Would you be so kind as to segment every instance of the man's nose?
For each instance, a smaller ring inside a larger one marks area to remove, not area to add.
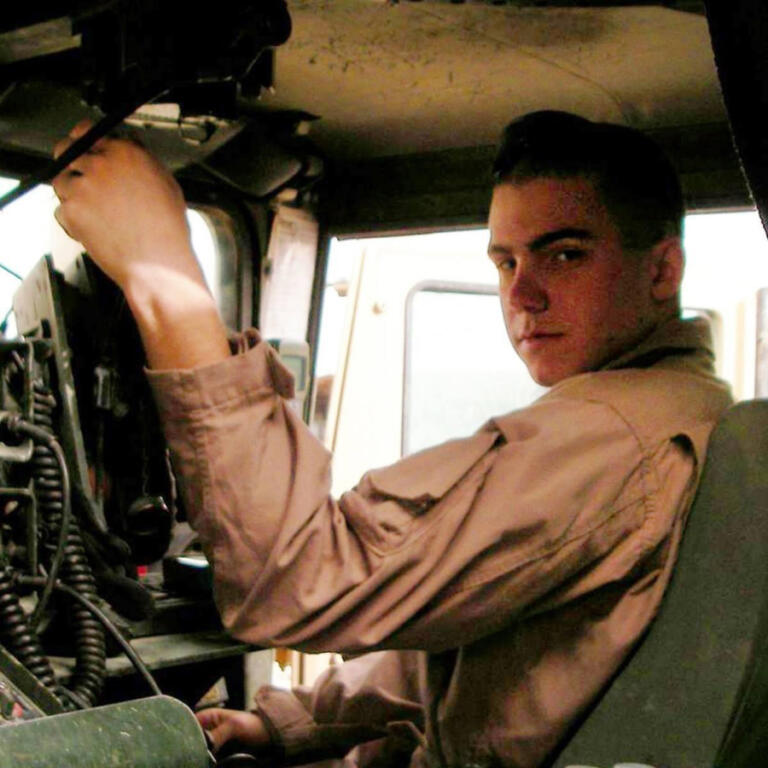
[[[530,312],[540,312],[546,310],[548,306],[548,297],[544,281],[532,269],[518,268],[506,287],[507,299],[515,310]]]

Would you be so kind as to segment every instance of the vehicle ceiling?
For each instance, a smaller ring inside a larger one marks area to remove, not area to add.
[[[392,155],[428,150],[494,144],[503,125],[516,116],[535,109],[568,109],[590,118],[622,122],[645,129],[725,121],[705,15],[645,4],[625,4],[621,7],[582,7],[590,3],[516,3],[384,2],[380,0],[292,0],[290,6],[294,29],[290,40],[277,51],[275,92],[264,99],[267,104],[303,109],[321,117],[310,134],[331,156],[352,157]]]
[[[304,110],[317,117],[309,134],[328,158],[367,158],[493,144],[506,121],[529,110],[548,108],[570,110],[595,119],[618,121],[646,129],[691,126],[725,122],[705,17],[698,3],[687,0],[655,6],[618,2],[607,8],[600,0],[491,2],[351,0],[288,0],[293,27],[289,41],[276,49],[273,91],[262,94],[263,108]],[[0,100],[0,146],[45,154],[65,127],[88,112],[81,100],[49,85],[34,84]],[[19,31],[0,33],[0,68],[19,46]]]

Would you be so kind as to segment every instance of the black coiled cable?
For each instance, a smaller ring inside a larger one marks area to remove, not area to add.
[[[30,626],[15,590],[12,570],[8,567],[0,567],[0,636],[8,650],[44,685],[58,695],[58,688],[53,670],[43,650],[36,633]]]
[[[96,605],[81,594],[64,584],[56,583],[53,588],[68,595],[81,604],[94,615],[111,635],[127,656],[138,672],[146,681],[154,695],[162,695],[162,692],[151,673],[139,655],[122,635],[120,631],[103,611]],[[47,579],[21,576],[18,580],[20,584],[37,588],[45,586]]]
[[[62,472],[66,472],[66,465],[56,450],[58,446],[52,438],[55,399],[42,381],[36,379],[33,383],[33,430],[20,421],[16,421],[15,428],[31,437],[35,442],[32,464],[32,474],[41,515],[47,526],[49,535],[46,547],[52,553],[49,568],[49,579],[53,584],[59,571],[61,581],[91,601],[98,600],[96,583],[86,555],[79,527],[74,516],[64,526],[63,513],[70,500],[66,497]],[[90,705],[95,704],[103,687],[106,671],[106,648],[104,628],[85,607],[78,603],[72,606],[71,616],[75,638],[76,665],[69,686],[76,697]],[[64,536],[60,544],[53,543]]]
[[[33,421],[39,433],[35,436],[34,432],[28,436],[35,441],[32,458],[33,476],[38,504],[42,513],[43,520],[49,531],[57,533],[57,542],[49,564],[48,581],[31,619],[32,626],[36,627],[43,615],[48,603],[53,586],[57,579],[65,553],[71,522],[71,490],[65,460],[58,447],[51,438],[53,434],[53,423],[52,414],[56,404],[54,397],[41,381],[35,380],[33,384]],[[11,417],[4,422],[12,429],[22,431],[27,427],[20,417]],[[54,546],[49,542],[47,548]]]

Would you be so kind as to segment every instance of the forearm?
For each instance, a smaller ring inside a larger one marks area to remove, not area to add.
[[[220,318],[214,300],[200,276],[185,271],[168,269],[157,266],[145,276],[136,276],[124,288],[127,301],[136,320],[146,353],[149,367],[158,370],[187,369],[213,364],[226,358],[230,354],[226,330]]]

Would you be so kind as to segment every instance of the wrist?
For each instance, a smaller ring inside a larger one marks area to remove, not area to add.
[[[167,320],[179,315],[190,314],[207,307],[215,307],[215,302],[202,277],[185,271],[168,269],[163,266],[148,270],[142,270],[127,277],[121,287],[127,302],[135,316],[140,317],[149,322],[154,318]]]
[[[258,719],[258,728],[257,728],[259,743],[263,746],[272,748],[282,750],[279,733],[272,722],[258,706],[254,709],[250,710],[250,714],[254,716]]]
[[[157,369],[176,369],[191,368],[218,362],[230,355],[226,329],[219,316],[218,309],[195,262],[195,271],[175,269],[159,265],[150,270],[135,270],[124,284],[123,291],[141,334],[150,367]]]

